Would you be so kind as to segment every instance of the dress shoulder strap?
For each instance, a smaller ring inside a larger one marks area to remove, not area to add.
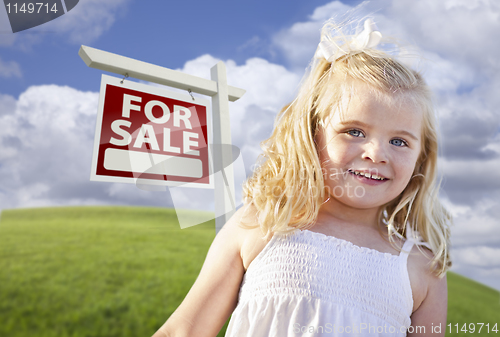
[[[402,260],[402,262],[406,262],[409,254],[411,251],[415,243],[415,241],[414,240],[410,238],[411,239],[407,239],[403,245],[403,246],[399,255]]]

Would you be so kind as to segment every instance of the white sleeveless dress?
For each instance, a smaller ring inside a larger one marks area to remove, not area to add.
[[[275,336],[279,337],[306,336],[406,336],[406,329],[410,326],[413,303],[412,293],[407,268],[407,257],[414,243],[411,239],[406,240],[399,256],[355,245],[348,241],[306,230],[296,230],[288,234],[275,234],[258,256],[251,263],[244,276],[239,293],[239,300],[226,331],[226,337],[260,337]]]

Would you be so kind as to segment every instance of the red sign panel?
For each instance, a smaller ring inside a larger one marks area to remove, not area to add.
[[[210,172],[208,144],[208,101],[198,98],[194,100],[189,96],[167,91],[160,88],[128,81],[121,83],[120,79],[104,75],[102,77],[92,165],[91,180],[112,182],[143,183],[157,185],[201,187],[213,187]]]

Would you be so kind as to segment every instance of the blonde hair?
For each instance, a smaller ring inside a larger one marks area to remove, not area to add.
[[[243,186],[244,202],[253,204],[257,208],[259,225],[266,238],[276,232],[287,232],[297,229],[306,229],[313,226],[321,206],[325,201],[325,186],[323,170],[319,158],[315,140],[318,131],[326,117],[338,108],[344,94],[352,91],[352,84],[361,81],[381,97],[413,104],[423,111],[423,123],[421,152],[417,160],[412,179],[399,196],[382,207],[379,217],[387,226],[389,236],[392,240],[394,235],[405,238],[407,229],[406,224],[428,244],[434,255],[431,265],[437,275],[442,276],[451,264],[449,256],[449,227],[451,216],[438,200],[437,166],[438,150],[437,122],[434,113],[431,92],[420,75],[385,53],[374,49],[370,49],[345,55],[331,63],[323,59],[318,61],[303,83],[295,100],[278,114],[272,136],[262,143],[261,164]]]

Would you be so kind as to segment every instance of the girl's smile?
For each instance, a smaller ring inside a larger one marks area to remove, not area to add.
[[[379,93],[367,85],[357,82],[353,87],[351,96],[347,93],[338,109],[327,118],[317,137],[319,157],[326,173],[325,185],[330,196],[343,204],[356,208],[377,208],[396,198],[406,187],[412,176],[421,148],[422,112],[409,102],[405,101],[404,94],[392,97]],[[328,174],[328,172],[343,172],[340,174]]]
[[[387,181],[388,181],[388,179],[384,177],[373,172],[356,170],[350,170],[347,172],[353,176],[360,182],[364,184],[371,185],[376,185],[381,184]]]

